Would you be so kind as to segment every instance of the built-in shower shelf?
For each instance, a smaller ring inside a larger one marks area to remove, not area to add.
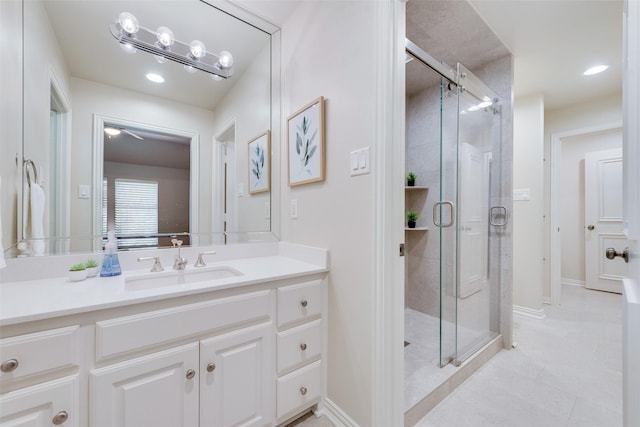
[[[411,228],[405,227],[405,231],[427,231],[430,229],[427,227],[419,227]]]
[[[429,188],[430,187],[422,186],[405,186],[405,190],[428,190]]]

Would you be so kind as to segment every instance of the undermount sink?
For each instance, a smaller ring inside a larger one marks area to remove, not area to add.
[[[202,282],[210,282],[240,276],[244,274],[235,269],[228,266],[219,266],[217,267],[209,267],[205,268],[162,272],[131,276],[125,278],[125,288],[129,290],[139,290],[156,288],[161,287]]]

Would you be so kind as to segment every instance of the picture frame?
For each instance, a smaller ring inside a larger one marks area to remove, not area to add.
[[[287,119],[288,174],[288,183],[291,187],[325,180],[325,121],[324,98],[321,96],[292,114]]]
[[[248,143],[248,152],[249,194],[255,194],[270,191],[270,142],[270,131],[268,130],[251,139]]]

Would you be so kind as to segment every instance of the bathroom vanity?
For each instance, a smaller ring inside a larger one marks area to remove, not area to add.
[[[321,406],[325,396],[326,357],[327,251],[281,243],[217,247],[216,261],[203,268],[194,268],[192,263],[181,273],[169,269],[153,273],[134,262],[134,254],[121,254],[124,274],[113,278],[96,278],[71,283],[65,276],[1,283],[0,396],[0,425],[21,425],[29,420],[30,425],[101,426],[269,426],[282,424],[316,405]],[[173,252],[160,250],[166,267]]]

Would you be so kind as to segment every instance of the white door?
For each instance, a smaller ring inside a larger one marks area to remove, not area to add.
[[[69,377],[44,383],[0,395],[0,427],[50,427],[54,425],[62,425],[68,427],[75,427],[80,426],[78,376]]]
[[[604,255],[607,248],[613,248],[620,251],[627,246],[627,240],[623,228],[623,173],[622,148],[585,153],[585,244],[586,288],[611,292],[622,293],[622,281],[628,272],[627,265],[620,256],[612,260],[607,260]]]
[[[90,407],[91,426],[96,427],[144,427],[148,426],[159,427],[189,427],[198,425],[199,415],[199,381],[198,368],[199,346],[197,342],[91,371]]]
[[[260,324],[201,341],[200,351],[201,414],[200,427],[229,427],[233,426],[258,427],[270,425],[270,421],[274,418],[275,396],[275,366],[273,346],[274,337],[272,322]]]
[[[460,240],[459,245],[460,255],[458,260],[460,268],[459,291],[459,298],[466,298],[481,290],[488,278],[488,208],[490,154],[482,154],[479,149],[468,143],[460,143],[460,187],[458,216],[459,232]]]

